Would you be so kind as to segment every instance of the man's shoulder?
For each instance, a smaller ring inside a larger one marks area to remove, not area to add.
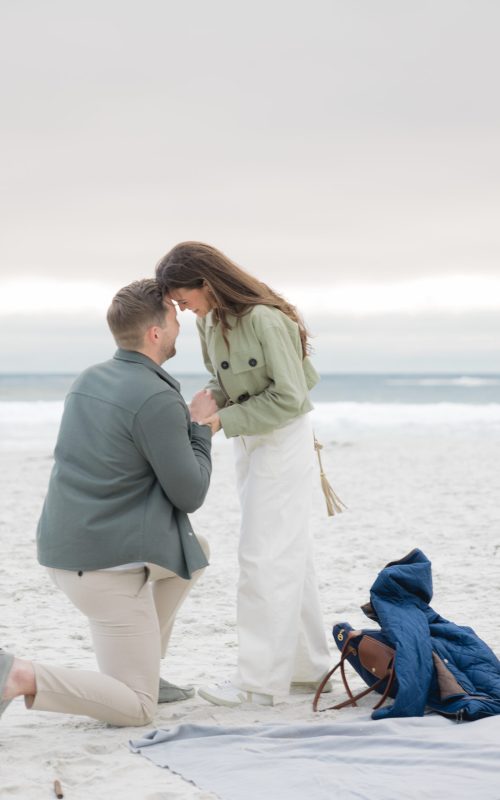
[[[70,394],[90,397],[117,406],[135,414],[153,395],[163,394],[182,399],[174,384],[169,382],[167,376],[163,377],[161,373],[151,368],[145,363],[112,358],[107,361],[89,367],[76,379],[70,390]]]

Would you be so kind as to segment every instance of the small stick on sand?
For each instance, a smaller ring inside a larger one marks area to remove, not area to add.
[[[62,787],[60,781],[56,779],[54,782],[54,792],[58,800],[61,800],[64,796],[62,789]]]

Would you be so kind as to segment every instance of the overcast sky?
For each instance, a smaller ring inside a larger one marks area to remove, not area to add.
[[[214,244],[300,306],[315,336],[316,362],[322,371],[500,371],[500,104],[498,100],[500,5],[496,0],[256,0],[182,0],[84,0],[0,0],[1,169],[0,318],[0,371],[73,371],[109,356],[115,349],[103,318],[113,292],[135,278],[151,275],[158,258],[177,241],[197,239]],[[183,315],[179,353],[171,371],[202,371],[193,322]]]

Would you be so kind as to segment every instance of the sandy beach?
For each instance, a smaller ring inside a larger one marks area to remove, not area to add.
[[[453,621],[471,626],[500,654],[500,632],[495,613],[500,603],[498,575],[500,548],[498,455],[500,442],[499,406],[395,407],[382,406],[355,410],[347,404],[318,404],[314,414],[316,431],[324,444],[324,461],[331,483],[350,509],[340,516],[328,520],[318,482],[312,526],[325,625],[329,632],[334,621],[349,620],[353,625],[370,627],[358,607],[367,600],[370,585],[384,564],[419,546],[433,562],[434,608]],[[85,718],[26,711],[21,699],[11,703],[0,724],[0,797],[28,800],[53,797],[53,780],[58,777],[68,800],[95,798],[207,800],[214,797],[129,751],[128,740],[153,727],[166,727],[184,722],[235,724],[276,721],[318,721],[311,709],[311,696],[294,695],[271,709],[246,705],[237,710],[217,708],[196,697],[187,702],[160,706],[152,727],[116,729]],[[0,640],[2,647],[28,658],[91,669],[95,666],[85,621],[54,587],[35,559],[35,530],[51,467],[51,456],[61,405],[57,403],[38,404],[35,416],[32,404],[3,404],[0,483],[2,491],[0,526],[3,546],[0,568]],[[212,548],[211,564],[179,615],[169,655],[162,667],[162,675],[171,681],[198,685],[229,674],[236,658],[235,603],[236,557],[239,513],[233,478],[231,444],[220,435],[215,438],[213,482],[205,506],[192,517],[195,530],[207,536]],[[343,713],[356,715],[356,711],[329,713],[330,721]],[[332,662],[338,654],[331,640]]]

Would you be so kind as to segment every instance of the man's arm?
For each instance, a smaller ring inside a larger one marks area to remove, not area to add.
[[[197,510],[202,504],[208,491],[211,472],[211,428],[192,422],[191,427],[191,436],[187,409],[179,396],[172,392],[161,392],[148,399],[137,414],[134,422],[133,431],[134,440],[139,449],[151,466],[160,484],[173,506],[187,513]]]

